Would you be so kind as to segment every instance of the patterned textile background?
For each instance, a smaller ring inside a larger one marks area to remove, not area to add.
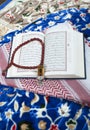
[[[5,85],[0,85],[0,130],[22,130],[24,128],[28,130],[90,130],[90,107],[84,106],[85,105],[90,105],[90,57],[90,47],[89,49],[90,43],[90,19],[89,0],[47,0],[41,1],[43,0],[32,0],[32,3],[30,3],[26,0],[7,0],[7,2],[0,6],[0,35],[1,40],[0,45],[1,45],[0,50],[0,82]],[[7,79],[2,75],[2,71],[4,70],[7,65],[10,51],[12,37],[18,33],[26,32],[32,30],[40,31],[44,31],[48,28],[60,23],[67,21],[71,24],[74,29],[83,33],[85,37],[85,46],[86,68],[87,78],[84,80],[45,80],[42,86],[38,85],[36,79]],[[72,6],[77,6],[77,8],[68,8]],[[29,11],[27,8],[29,4],[30,6]],[[30,91],[21,90],[23,89],[29,90]],[[26,10],[23,10],[24,5]],[[6,8],[4,6],[7,4]],[[79,102],[80,104],[75,103]],[[21,89],[17,89],[17,87]],[[77,5],[80,4],[80,6]],[[38,6],[33,6],[36,5]],[[18,21],[17,19],[18,16]]]
[[[58,11],[59,10],[68,9],[66,8],[76,7],[80,9],[81,8],[89,8],[90,6],[90,1],[88,0],[31,0],[33,1],[25,0],[6,0],[6,4],[5,2],[2,6],[1,4],[0,10],[1,8],[0,15],[0,26],[1,30],[0,31],[0,35],[4,35],[5,33],[10,31],[14,29],[20,29],[33,22],[39,18],[43,18],[47,16],[46,15],[50,13],[54,13]],[[5,6],[6,5],[8,6]]]
[[[1,44],[11,41],[13,36],[20,32],[33,30],[36,28],[36,24],[38,26],[37,22],[35,22],[35,20],[37,21],[42,20],[41,24],[38,25],[42,25],[42,28],[38,27],[38,29],[35,29],[35,30],[40,31],[48,27],[54,26],[56,24],[63,22],[67,20],[70,21],[74,28],[81,32],[83,32],[86,38],[88,43],[90,40],[89,33],[90,35],[90,9],[88,8],[79,8],[81,9],[73,8],[61,10],[61,11],[58,9],[55,10],[59,10],[59,11],[53,12],[48,15],[45,15],[48,13],[46,13],[39,17],[36,16],[38,15],[35,15],[31,17],[31,15],[26,17],[22,16],[22,13],[18,14],[18,11],[21,11],[21,7],[23,8],[24,4],[23,6],[23,2],[19,2],[13,3],[15,7],[14,7],[11,6],[12,2],[14,2],[14,0],[11,2],[5,7],[7,8],[1,9],[0,14],[0,37],[1,41],[0,44],[3,43]],[[17,4],[15,3],[22,3],[23,7],[19,5],[17,6],[16,6]],[[17,17],[21,17],[20,18],[24,20],[21,20],[17,19]],[[8,34],[3,37],[4,33],[5,35],[6,33]],[[18,22],[14,23],[16,20]],[[26,23],[25,25],[23,22],[26,22]],[[11,7],[13,8],[11,10]],[[16,17],[14,16],[15,14],[16,16]],[[32,21],[30,22],[29,20],[30,20]],[[31,23],[32,24],[27,24],[30,23]],[[16,9],[16,14],[15,12]],[[32,19],[33,17],[33,20],[30,19]],[[51,21],[50,23],[48,22]],[[10,9],[8,9],[9,7]],[[26,21],[28,21],[27,23]],[[16,8],[17,7],[17,10]],[[45,24],[46,23],[48,24]],[[15,10],[14,9],[15,8]],[[13,11],[12,10],[13,9]]]
[[[0,81],[3,85],[4,84],[12,86],[17,87],[28,90],[34,92],[43,94],[50,95],[57,97],[61,97],[67,99],[72,100],[86,104],[90,104],[90,81],[90,62],[89,58],[90,54],[89,48],[90,30],[89,25],[90,27],[90,16],[89,9],[87,8],[82,8],[79,10],[75,8],[72,8],[63,10],[59,11],[55,12],[57,13],[52,13],[48,15],[44,18],[40,18],[34,22],[28,25],[21,30],[12,31],[9,33],[8,33],[5,35],[0,43],[2,44],[7,43],[7,45],[2,46],[0,49],[0,69],[1,67],[0,72],[1,76],[0,77]],[[44,30],[55,25],[59,23],[66,22],[64,21],[68,21],[71,24],[73,28],[83,33],[87,39],[85,50],[86,49],[86,70],[87,78],[84,80],[45,80],[43,84],[43,85],[40,86],[38,85],[36,80],[32,79],[6,79],[4,78],[6,77],[2,76],[2,72],[5,68],[7,66],[8,58],[10,52],[10,48],[11,44],[10,43],[8,44],[12,39],[14,35],[15,35],[18,33],[30,31],[46,31]]]
[[[9,86],[4,86],[0,85],[0,130],[90,130],[90,108],[77,104],[73,102],[58,98],[51,97],[47,96],[44,96],[36,94],[26,91],[18,89],[15,89]]]

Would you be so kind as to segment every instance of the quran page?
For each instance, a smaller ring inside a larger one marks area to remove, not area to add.
[[[73,66],[74,68],[73,61],[73,54],[72,50],[73,51],[72,47],[73,47],[72,41],[72,37],[68,37],[70,36],[70,32],[66,31],[59,31],[55,32],[50,32],[45,35],[45,64],[46,76],[49,75],[52,77],[52,75],[56,76],[57,77],[61,75],[61,76],[64,75],[73,74]]]
[[[83,35],[80,33],[73,30],[61,29],[60,29],[58,25],[55,29],[55,27],[53,27],[47,30],[45,37],[45,59],[44,63],[46,72],[45,75],[48,78],[77,78],[79,76],[84,77],[84,57],[83,40]],[[79,64],[78,66],[77,64],[78,62]],[[78,54],[77,52],[78,49]],[[79,66],[80,65],[81,63],[81,66]],[[78,55],[80,56],[77,56]]]
[[[58,70],[62,71],[65,70],[66,72],[67,68],[67,34],[65,33],[68,33],[63,31],[61,32],[56,33],[58,32],[56,32],[50,33],[46,35],[45,40],[45,44],[46,42],[45,47],[45,62],[46,70],[49,71],[53,71],[51,70],[55,71],[53,70],[60,71]]]

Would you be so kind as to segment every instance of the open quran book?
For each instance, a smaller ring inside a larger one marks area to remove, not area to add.
[[[36,31],[19,34],[16,35],[13,40],[12,45],[11,52],[9,60],[9,64],[11,59],[12,54],[16,47],[23,43],[24,42],[33,38],[37,38],[41,39],[44,43],[45,48],[44,59],[44,66],[45,70],[44,75],[45,78],[85,78],[85,68],[84,59],[85,61],[84,54],[84,49],[83,38],[83,34],[74,30],[71,28],[68,29],[65,24],[67,23],[62,23],[48,29],[43,33],[44,32],[38,32]],[[14,59],[14,63],[21,65],[28,66],[38,66],[41,60],[42,47],[38,41],[32,41],[32,43],[26,45],[20,48],[16,53]],[[9,68],[8,68],[6,77],[11,78],[19,77],[23,78],[26,77],[30,77],[34,78],[37,77],[37,68],[35,69],[25,69],[19,68],[13,65]]]

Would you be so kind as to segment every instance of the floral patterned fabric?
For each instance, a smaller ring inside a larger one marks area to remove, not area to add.
[[[53,26],[59,23],[66,22],[64,21],[69,21],[73,27],[73,28],[78,30],[79,31],[83,33],[86,39],[88,44],[89,44],[90,40],[90,13],[89,9],[87,9],[83,8],[79,10],[75,8],[69,8],[71,9],[67,9],[60,11],[55,12],[57,13],[52,13],[48,15],[44,18],[40,18],[32,23],[28,25],[22,29],[10,32],[3,36],[3,38],[1,40],[0,44],[3,45],[5,43],[7,43],[11,41],[14,35],[18,34],[19,33],[30,31],[43,31],[48,28]],[[2,31],[0,32],[4,31],[8,31],[5,28],[0,30]]]
[[[46,96],[39,95],[37,94],[22,90],[13,88],[8,86],[0,85],[0,130],[90,130],[90,108],[88,107],[83,106],[79,104],[69,101],[63,99]]]
[[[67,8],[75,7],[79,9],[84,8],[89,8],[90,6],[90,1],[88,0],[43,0],[45,1],[41,0],[31,0],[33,1],[25,0],[6,0],[6,2],[5,2],[1,5],[0,6],[0,36],[2,36],[6,34],[8,32],[13,31],[11,30],[21,29],[27,25],[33,22],[39,18],[45,18],[47,14],[52,13],[54,13],[60,10],[69,9]]]
[[[3,2],[5,3],[1,5],[0,10],[1,8],[0,15],[0,28],[4,29],[5,30],[1,33],[0,34],[4,35],[7,32],[13,29],[20,29],[28,24],[29,24],[38,19],[39,18],[44,17],[49,13],[53,13],[54,11],[54,13],[59,10],[66,9],[71,7],[75,7],[79,8],[83,7],[88,8],[90,5],[90,4],[89,0],[29,0],[31,1],[27,0],[6,0],[6,2]],[[4,6],[7,5],[6,7]]]

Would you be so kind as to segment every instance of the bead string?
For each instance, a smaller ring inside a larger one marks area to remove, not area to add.
[[[16,67],[24,69],[35,69],[39,67],[39,66],[44,64],[44,49],[45,51],[44,47],[44,43],[41,39],[37,38],[33,38],[29,40],[28,40],[25,42],[16,47],[14,51],[13,52],[11,59],[11,61],[8,65],[4,71],[5,72],[6,71],[13,65]],[[33,41],[37,41],[41,44],[42,48],[41,59],[40,64],[39,64],[36,66],[25,66],[19,65],[15,63],[14,62],[14,58],[16,53],[20,48],[29,43]]]

